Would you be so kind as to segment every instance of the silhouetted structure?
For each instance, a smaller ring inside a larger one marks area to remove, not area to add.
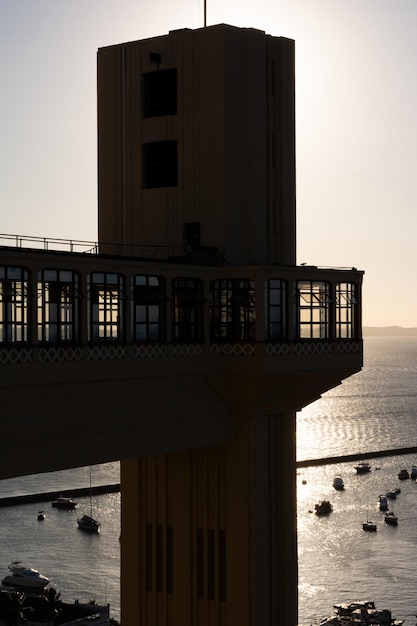
[[[155,368],[144,397],[138,400],[138,412],[157,418],[169,409],[172,420],[171,446],[176,440],[177,451],[166,451],[161,441],[160,453],[122,462],[122,620],[130,624],[237,625],[297,624],[297,577],[295,483],[295,412],[361,366],[360,301],[361,273],[324,273],[314,268],[296,269],[295,212],[294,41],[272,37],[260,31],[221,25],[203,29],[172,31],[168,35],[99,49],[98,58],[99,226],[100,252],[116,253],[140,250],[142,256],[180,264],[168,279],[158,271],[134,277],[133,329],[152,351],[163,338],[181,346],[181,355],[211,355],[191,374],[172,358],[169,370]],[[217,445],[203,446],[197,434],[191,446],[176,436],[175,425],[185,420],[205,420],[223,415]]]

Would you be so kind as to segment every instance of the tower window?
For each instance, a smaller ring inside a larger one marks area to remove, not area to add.
[[[168,69],[155,71],[143,74],[143,118],[171,115],[177,114],[177,69]]]
[[[176,186],[178,182],[178,171],[177,140],[170,140],[168,141],[163,141],[147,143],[143,145],[143,187],[148,189],[153,188],[169,187]]]

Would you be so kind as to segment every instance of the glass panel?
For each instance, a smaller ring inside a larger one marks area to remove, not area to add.
[[[295,305],[297,309],[295,318],[298,319],[297,332],[297,336],[300,338],[322,339],[329,338],[329,308],[331,304],[329,294],[329,285],[322,281],[298,281],[296,289]]]
[[[120,275],[113,273],[104,274],[100,273],[94,273],[90,276],[88,281],[90,285],[89,294],[89,333],[93,341],[111,341],[123,339],[123,330],[122,319],[123,315],[122,302],[122,294],[123,280]]]
[[[3,343],[23,342],[28,340],[28,274],[24,268],[3,266],[1,270],[0,289],[0,317],[1,339]]]
[[[66,271],[47,269],[38,273],[37,298],[37,306],[38,342],[60,342],[79,341],[79,308],[78,287],[79,279],[77,274],[72,271]]]
[[[165,318],[165,308],[166,304],[165,289],[165,280],[156,276],[138,275],[132,279],[133,316],[133,338],[137,341],[161,341],[163,322]]]

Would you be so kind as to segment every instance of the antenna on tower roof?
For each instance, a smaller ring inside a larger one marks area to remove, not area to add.
[[[207,25],[207,0],[204,0],[204,29]]]

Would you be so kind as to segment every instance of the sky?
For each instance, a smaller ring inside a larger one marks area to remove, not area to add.
[[[417,178],[416,166],[417,130],[417,0],[226,0],[207,0],[207,26],[222,23],[257,28],[271,35],[295,38],[296,58],[297,253],[297,263],[329,267],[355,267],[365,272],[363,290],[363,325],[368,326],[417,326],[417,281],[414,275],[417,264]],[[90,241],[97,241],[97,195],[96,52],[103,46],[162,35],[178,28],[201,28],[204,23],[204,0],[67,0],[0,0],[0,233]]]

